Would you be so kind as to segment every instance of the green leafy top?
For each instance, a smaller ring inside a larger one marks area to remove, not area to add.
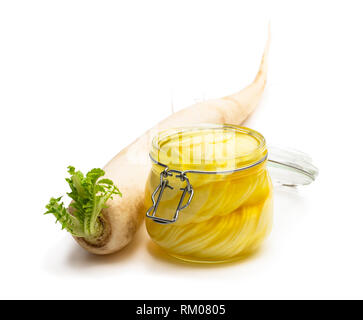
[[[99,179],[106,174],[102,169],[96,168],[91,170],[84,176],[81,171],[76,171],[74,167],[68,166],[68,172],[71,176],[66,179],[72,191],[66,194],[73,200],[70,205],[72,208],[72,213],[71,215],[61,201],[62,197],[56,198],[51,198],[49,202],[46,206],[47,212],[44,214],[53,214],[62,226],[62,229],[65,229],[73,235],[86,238],[96,238],[102,234],[102,225],[98,219],[103,208],[106,208],[106,202],[114,195],[122,196],[121,193],[111,180],[107,179]]]

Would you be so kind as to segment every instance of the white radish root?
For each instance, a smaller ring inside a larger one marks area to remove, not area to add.
[[[260,100],[266,84],[267,68],[267,59],[270,40],[269,36],[257,75],[251,84],[237,93],[221,98],[198,103],[173,114],[151,129],[115,156],[104,168],[107,177],[112,179],[122,193],[122,198],[118,197],[108,201],[108,208],[102,210],[101,220],[105,230],[99,239],[91,242],[83,238],[75,237],[76,241],[84,248],[92,253],[101,255],[113,253],[121,249],[130,243],[142,221],[147,209],[144,205],[144,189],[151,165],[148,155],[151,145],[153,134],[158,130],[201,123],[220,124],[232,124],[239,125],[252,113]]]

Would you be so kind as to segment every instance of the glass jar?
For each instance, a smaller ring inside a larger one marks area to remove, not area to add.
[[[212,263],[225,262],[239,259],[257,249],[271,230],[273,213],[273,201],[272,184],[267,168],[267,150],[264,137],[259,133],[248,128],[230,125],[203,125],[203,126],[172,129],[161,132],[153,139],[150,157],[153,163],[146,186],[145,195],[147,210],[146,227],[151,239],[167,253],[177,258],[188,261]]]

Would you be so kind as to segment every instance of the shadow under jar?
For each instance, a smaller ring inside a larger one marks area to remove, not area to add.
[[[187,127],[167,130],[158,134],[153,140],[150,156],[153,163],[146,186],[145,195],[147,210],[146,228],[152,240],[168,254],[180,259],[193,262],[210,263],[228,262],[242,258],[257,249],[269,233],[272,225],[273,209],[272,183],[266,167],[267,159],[267,150],[264,137],[256,131],[243,127],[228,125],[205,125],[196,127]]]

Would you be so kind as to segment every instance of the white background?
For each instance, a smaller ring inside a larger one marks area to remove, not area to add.
[[[118,298],[122,299],[225,298],[363,298],[363,279],[362,140],[363,19],[360,1],[95,1],[11,1],[0,1],[0,125],[1,147],[0,298]],[[296,191],[276,190],[274,229],[260,253],[243,262],[218,266],[201,266],[170,262],[152,249],[142,229],[132,244],[120,253],[106,257],[91,256],[80,248],[66,232],[62,231],[51,216],[43,216],[44,207],[50,197],[66,193],[66,167],[71,164],[84,171],[103,165],[148,128],[171,113],[171,100],[176,111],[196,100],[221,96],[238,90],[254,79],[265,43],[269,19],[271,20],[272,36],[268,84],[261,105],[246,124],[264,134],[269,144],[293,147],[311,154],[321,173],[314,184]]]

